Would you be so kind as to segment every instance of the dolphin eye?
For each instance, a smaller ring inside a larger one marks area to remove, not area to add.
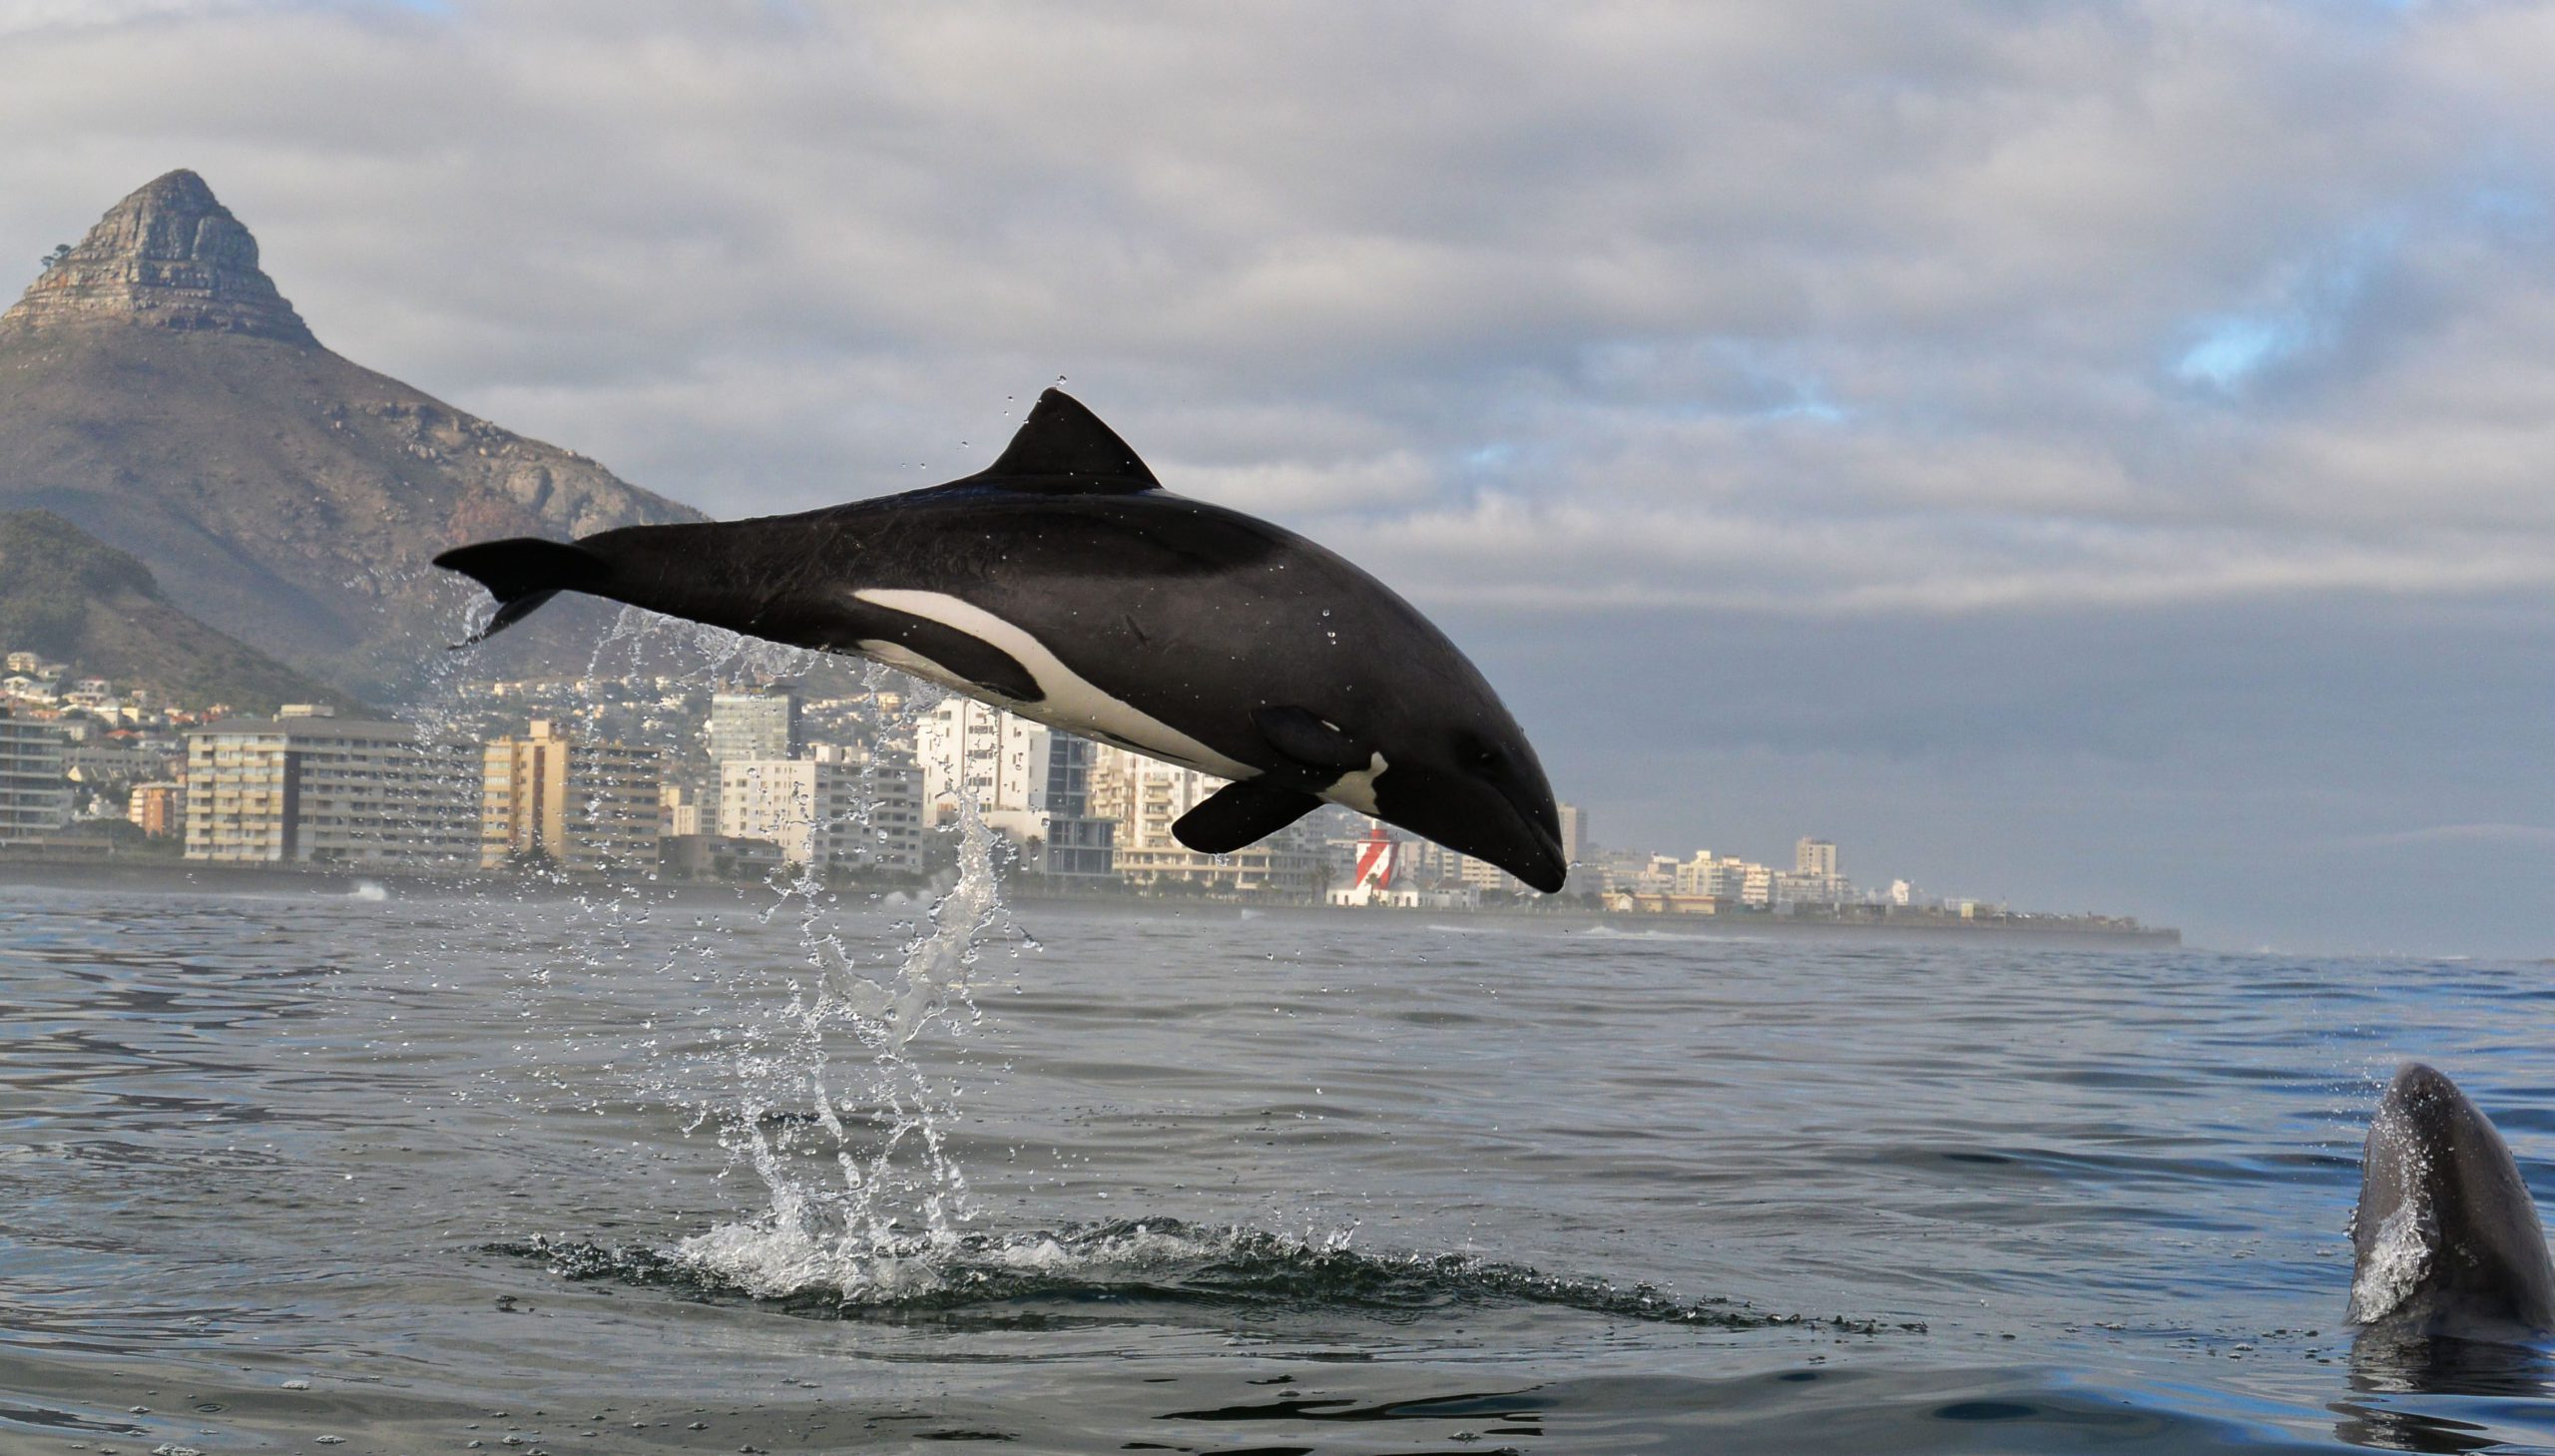
[[[1468,735],[1457,742],[1457,759],[1464,766],[1486,775],[1496,774],[1504,768],[1506,761],[1505,753],[1493,742]]]

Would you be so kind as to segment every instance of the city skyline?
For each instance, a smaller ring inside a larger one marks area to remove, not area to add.
[[[1635,840],[1779,843],[1807,821],[1896,864],[1936,850],[2015,902],[2153,904],[2217,945],[2542,955],[2555,806],[2540,722],[2555,663],[2555,508],[2534,477],[2555,395],[2539,342],[2555,306],[2555,140],[2535,83],[2555,45],[2548,5],[2149,3],[2092,9],[1776,7],[1741,13],[1420,9],[1336,25],[1281,6],[1250,17],[889,14],[263,6],[51,10],[7,25],[0,112],[14,133],[0,231],[27,271],[123,191],[174,166],[198,167],[256,231],[292,304],[329,345],[724,517],[800,508],[946,479],[982,463],[1038,386],[1068,374],[1176,488],[1268,515],[1337,548],[1411,598],[1476,658],[1544,751],[1558,791]]]
[[[107,820],[182,841],[187,859],[442,873],[517,869],[590,878],[763,879],[772,875],[878,871],[918,882],[934,867],[926,831],[956,824],[960,800],[1013,845],[1018,867],[1046,889],[1188,890],[1357,905],[1380,902],[1357,888],[1378,842],[1395,846],[1384,875],[1410,907],[1456,908],[1539,898],[1499,868],[1333,805],[1237,855],[1206,855],[1180,845],[1170,826],[1226,780],[1084,739],[957,695],[915,705],[898,689],[809,704],[794,686],[715,687],[664,677],[466,682],[448,685],[449,700],[414,723],[342,719],[328,706],[287,704],[271,717],[170,714],[68,664],[15,650],[0,694],[0,845],[72,847],[59,836]],[[1676,854],[1595,842],[1583,806],[1560,804],[1576,903],[1619,912],[1723,915],[1810,910],[2005,914],[2012,908],[1991,897],[1924,894],[1904,877],[1858,887],[1843,874],[1836,843],[1805,834],[1793,842],[1791,868],[1708,849]],[[2091,921],[2133,926],[2136,918],[2085,911]]]

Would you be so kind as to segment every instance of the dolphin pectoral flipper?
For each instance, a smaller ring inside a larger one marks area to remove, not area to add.
[[[1312,768],[1349,772],[1368,768],[1373,749],[1354,740],[1349,733],[1310,711],[1299,707],[1278,706],[1257,709],[1252,715],[1253,722],[1269,744],[1289,759]]]
[[[563,590],[589,590],[609,573],[605,563],[580,546],[537,538],[516,538],[455,548],[434,557],[434,565],[468,575],[492,593],[500,607],[488,623],[455,649],[473,646],[525,617]]]
[[[1302,790],[1255,778],[1233,782],[1187,812],[1172,826],[1175,837],[1193,851],[1212,854],[1232,853],[1274,833],[1320,806],[1321,800]]]

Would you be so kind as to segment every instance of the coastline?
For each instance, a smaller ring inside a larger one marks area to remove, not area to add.
[[[1619,912],[1526,906],[1467,909],[1408,909],[1122,894],[1058,894],[1018,884],[1005,886],[1005,903],[1017,911],[1156,917],[1245,915],[1334,929],[1351,924],[1410,926],[1457,925],[1470,929],[1726,940],[1831,941],[1863,944],[1990,945],[2050,949],[2180,949],[2179,929],[2086,921],[2060,916],[2021,916],[1963,920],[1949,917],[1847,918],[1750,913],[1726,916]],[[0,854],[0,885],[111,892],[191,894],[288,894],[333,897],[571,899],[602,893],[676,906],[766,905],[779,897],[761,883],[669,880],[546,880],[494,875],[451,876],[280,864],[237,864],[155,857],[113,856],[75,859]],[[903,895],[891,908],[928,896],[932,890],[876,891],[847,887],[844,897]]]

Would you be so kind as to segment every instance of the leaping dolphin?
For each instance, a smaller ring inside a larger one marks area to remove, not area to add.
[[[2555,1332],[2555,1269],[2537,1212],[2510,1152],[2491,1124],[2444,1074],[2413,1062],[2400,1068],[2382,1099],[2365,1140],[2361,1194],[2350,1224],[2355,1255],[2350,1315],[2353,1322],[2417,1336],[2524,1337]]]
[[[1173,825],[1179,840],[1199,852],[1228,853],[1280,829],[1328,799],[1492,863],[1545,893],[1560,890],[1567,871],[1554,799],[1534,749],[1481,674],[1429,621],[1375,579],[1321,546],[1251,516],[1167,492],[1127,445],[1077,400],[1050,388],[988,469],[939,486],[801,514],[725,523],[628,527],[567,544],[528,537],[458,547],[434,560],[485,585],[500,606],[474,643],[524,617],[560,591],[580,592],[785,644],[871,658],[1060,728],[1234,780]]]

